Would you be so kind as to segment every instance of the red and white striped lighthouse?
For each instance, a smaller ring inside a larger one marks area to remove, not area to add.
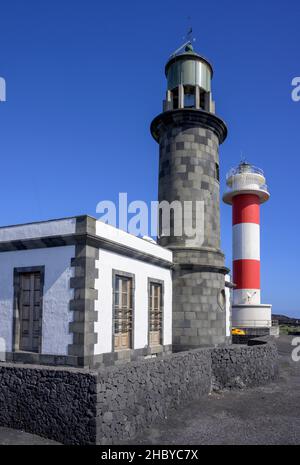
[[[245,329],[250,333],[257,328],[263,329],[271,327],[271,305],[261,305],[260,269],[260,205],[268,200],[270,196],[263,171],[243,161],[238,167],[230,171],[227,178],[228,191],[222,196],[225,203],[232,205],[233,241],[233,281],[236,286],[233,291],[232,326]]]

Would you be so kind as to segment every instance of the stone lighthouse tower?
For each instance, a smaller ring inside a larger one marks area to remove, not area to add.
[[[223,121],[215,115],[215,105],[212,98],[211,85],[213,70],[209,62],[194,51],[192,45],[189,43],[169,58],[165,68],[167,83],[166,98],[163,103],[163,112],[152,121],[151,128],[152,135],[159,144],[159,184],[158,195],[160,204],[159,227],[159,244],[174,251],[173,294],[173,350],[183,350],[208,345],[222,344],[226,341],[225,288],[225,275],[228,271],[224,266],[224,256],[220,248],[220,223],[219,146],[226,138],[227,130]],[[166,213],[169,204],[169,218]]]

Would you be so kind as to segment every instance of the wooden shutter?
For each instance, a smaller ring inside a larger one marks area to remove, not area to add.
[[[133,292],[132,279],[127,277],[119,276],[115,276],[114,303],[114,350],[123,350],[131,348],[132,344],[132,324]]]
[[[20,329],[19,340],[19,350],[24,351],[39,352],[40,347],[42,310],[41,301],[41,277],[40,272],[35,272],[31,273],[20,273],[19,315],[20,321],[19,331]]]
[[[162,344],[162,285],[157,283],[150,283],[150,290],[149,303],[150,307],[149,316],[149,342],[150,346],[156,346]]]

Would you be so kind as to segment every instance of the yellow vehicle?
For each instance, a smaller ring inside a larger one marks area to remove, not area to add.
[[[242,336],[246,335],[246,332],[244,330],[236,328],[232,328],[232,335],[237,335]]]

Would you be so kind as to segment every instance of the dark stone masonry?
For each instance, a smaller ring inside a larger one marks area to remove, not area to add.
[[[97,377],[95,373],[82,371],[78,369],[66,368],[42,367],[24,365],[0,364],[0,425],[22,430],[67,444],[91,444],[96,442],[96,436],[97,382]]]
[[[170,410],[208,394],[213,390],[244,388],[268,383],[277,376],[277,350],[272,341],[261,345],[214,348],[203,348],[171,355],[164,358],[155,358],[112,367],[96,371],[62,367],[40,367],[17,364],[0,364],[0,425],[20,429],[67,444],[111,444],[130,439],[157,420],[162,420]]]
[[[227,343],[226,330],[226,315],[224,304],[225,274],[229,271],[224,264],[224,255],[220,248],[220,211],[219,154],[219,145],[226,139],[227,129],[222,120],[212,114],[197,110],[185,108],[162,113],[155,118],[151,125],[151,133],[160,146],[159,167],[159,187],[158,194],[159,202],[179,202],[184,216],[184,223],[198,230],[193,237],[184,233],[176,234],[175,222],[176,214],[170,215],[170,234],[164,234],[162,216],[159,222],[159,244],[172,250],[174,262],[173,285],[173,349],[181,351],[203,346]],[[203,223],[197,225],[196,203],[203,205]],[[189,207],[185,202],[189,202]]]
[[[217,348],[211,351],[212,369],[212,390],[236,389],[240,389],[259,386],[268,383],[270,380],[275,379],[278,373],[278,358],[277,349],[273,343],[249,346],[229,346],[226,348]]]

